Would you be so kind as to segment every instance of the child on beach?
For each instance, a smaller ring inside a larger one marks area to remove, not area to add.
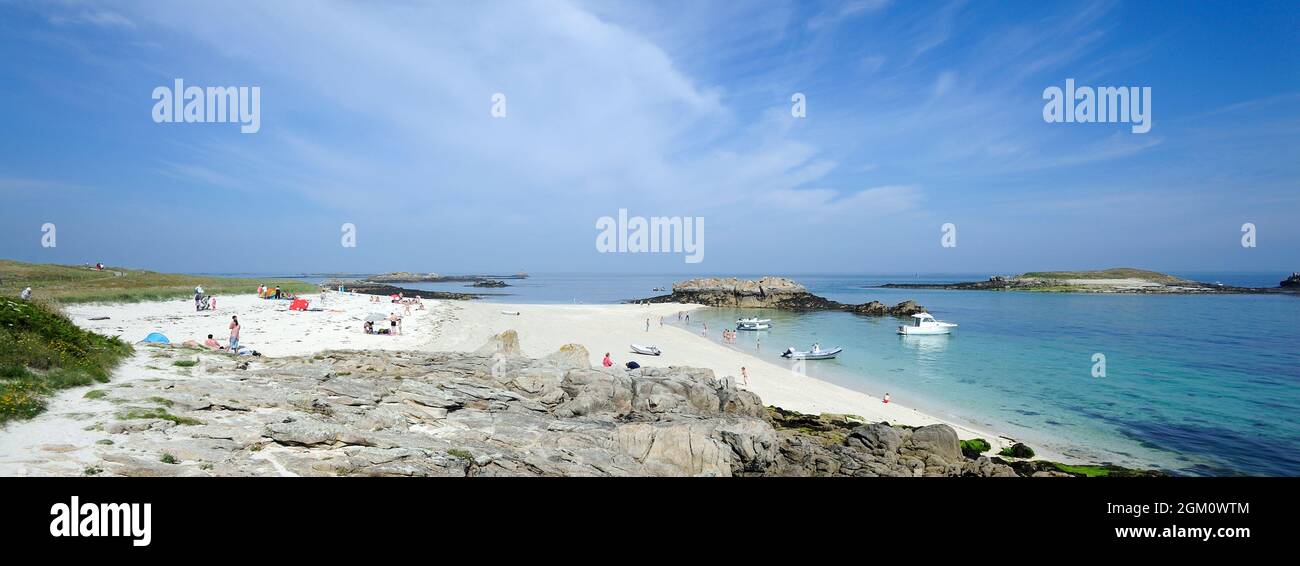
[[[607,368],[612,367],[613,363],[609,353],[607,352],[604,357],[603,362],[602,360],[602,365]]]
[[[744,385],[748,385],[747,378],[748,376],[746,367],[742,366],[741,371],[742,382]]]
[[[882,403],[887,404],[890,402],[890,394],[886,392],[882,400]]]

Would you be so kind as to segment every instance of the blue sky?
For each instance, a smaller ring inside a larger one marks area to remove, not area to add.
[[[695,2],[114,2],[0,2],[0,257],[43,262],[96,262],[187,272],[416,271],[754,272],[1014,272],[1037,269],[1131,266],[1167,270],[1300,271],[1300,10],[1294,2]],[[198,86],[260,86],[261,131],[250,135],[229,124],[158,124],[151,119],[152,91],[179,78]],[[687,265],[681,255],[597,253],[595,221],[624,207],[631,215],[705,218],[705,260]],[[1044,123],[1042,91],[1069,78],[1088,86],[1150,86],[1152,131],[1134,135],[1127,124]],[[357,225],[357,248],[340,246],[341,224]],[[491,95],[507,95],[507,118],[491,118]],[[1241,247],[1241,225],[1257,225],[1258,247]],[[42,248],[40,227],[57,225],[58,247]],[[807,118],[791,117],[791,95],[807,96]],[[957,247],[939,246],[944,223],[957,226]]]

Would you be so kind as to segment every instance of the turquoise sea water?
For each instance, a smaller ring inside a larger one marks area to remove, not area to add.
[[[846,348],[837,360],[806,363],[809,375],[877,395],[889,392],[895,402],[988,428],[1071,457],[1201,475],[1300,475],[1300,295],[1153,296],[891,289],[875,287],[886,282],[945,282],[984,279],[988,274],[791,276],[817,294],[846,303],[918,301],[939,318],[960,324],[952,336],[903,337],[896,334],[898,319],[864,317],[842,312],[796,313],[747,309],[705,309],[692,312],[692,330],[707,322],[712,340],[743,315],[774,319],[772,331],[740,333],[736,347],[781,364],[780,352],[790,345],[804,349],[812,343]],[[516,282],[487,300],[532,303],[607,303],[656,295],[652,287],[669,287],[678,276],[542,275]],[[1179,273],[1196,280],[1246,286],[1274,286],[1287,274]],[[1092,377],[1093,354],[1105,355],[1106,377]],[[473,291],[458,283],[419,286],[439,290]]]

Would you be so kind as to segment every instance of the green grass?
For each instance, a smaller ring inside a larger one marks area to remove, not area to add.
[[[64,304],[88,302],[130,302],[190,298],[196,285],[202,285],[207,294],[224,295],[253,293],[259,284],[281,287],[283,291],[300,294],[314,292],[318,289],[317,285],[297,280],[265,280],[168,274],[108,266],[103,272],[82,266],[25,263],[0,259],[0,295],[16,297],[23,288],[31,286],[35,299]]]
[[[167,464],[178,464],[179,460],[173,455],[169,453],[165,452],[160,456],[160,461]]]
[[[447,450],[448,454],[459,459],[469,462],[474,462],[475,460],[473,454],[464,449],[455,448]]]
[[[89,399],[98,399],[106,397],[108,391],[100,389],[97,389],[86,392],[83,396],[84,398]]]
[[[49,305],[0,296],[0,424],[13,419],[30,419],[44,410],[47,396],[61,389],[108,382],[112,369],[132,352],[132,347],[116,338],[110,338],[80,329]]]
[[[981,438],[967,440],[960,440],[960,448],[964,455],[973,458],[978,458],[980,454],[989,451],[991,447],[990,443]]]
[[[1132,268],[1112,268],[1101,270],[1079,271],[1028,272],[1018,276],[1024,278],[1053,279],[1117,279],[1134,278],[1148,280],[1166,284],[1183,283],[1188,281],[1173,276],[1157,272]]]
[[[197,359],[193,360],[178,360],[172,363],[174,366],[181,367],[194,367],[199,363]]]
[[[1076,474],[1081,474],[1087,477],[1105,477],[1110,475],[1112,470],[1103,466],[1081,465],[1070,465],[1053,462],[1052,463],[1059,471]]]
[[[117,418],[121,420],[146,419],[161,419],[170,421],[179,425],[197,425],[203,423],[196,419],[177,416],[170,413],[164,408],[158,407],[145,409],[139,408],[129,410],[123,413],[118,413]]]
[[[147,399],[159,405],[167,407],[171,407],[175,404],[173,401],[159,396],[152,396]]]

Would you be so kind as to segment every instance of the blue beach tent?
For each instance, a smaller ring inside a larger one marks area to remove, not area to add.
[[[162,334],[157,332],[152,332],[141,341],[141,343],[171,344],[169,340],[166,336]]]

